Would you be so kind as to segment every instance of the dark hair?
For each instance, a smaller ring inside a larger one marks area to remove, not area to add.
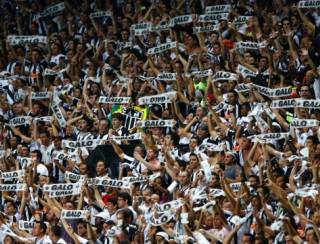
[[[58,237],[61,237],[61,231],[62,233],[61,227],[57,225],[53,225],[52,227],[51,225],[51,231],[53,234],[54,235]]]
[[[132,198],[129,193],[125,192],[119,192],[118,195],[118,197],[120,197],[127,201],[128,205],[130,206],[132,203]]]
[[[40,229],[43,230],[43,233],[46,233],[47,227],[45,223],[41,221],[40,223],[39,221]]]
[[[117,199],[115,198],[110,198],[106,201],[112,203],[113,205],[117,205]]]
[[[35,150],[31,152],[34,153],[38,156],[36,156],[38,161],[41,162],[42,160],[42,154],[40,150]]]
[[[118,113],[116,113],[112,115],[112,118],[119,119],[117,120],[123,121],[123,117],[122,114]]]

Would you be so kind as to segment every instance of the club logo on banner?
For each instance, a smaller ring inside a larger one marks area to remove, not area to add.
[[[151,55],[161,53],[163,52],[177,47],[177,43],[175,42],[172,42],[168,43],[162,44],[153,48],[148,49],[148,55]]]
[[[173,127],[175,125],[175,121],[173,120],[147,120],[145,121],[141,121],[137,122],[137,126],[139,126],[143,128],[158,127]]]
[[[100,95],[98,103],[99,102],[100,103],[104,103],[121,104],[126,104],[130,102],[130,97],[109,97],[101,96]]]
[[[44,192],[48,192],[49,197],[53,198],[55,197],[70,196],[75,195],[79,195],[81,191],[81,189],[82,183],[68,183],[64,184],[45,184],[43,187]]]
[[[66,219],[81,219],[85,218],[87,213],[88,213],[88,210],[65,210],[65,209],[61,211],[61,218]]]
[[[164,93],[157,95],[151,96],[147,96],[139,98],[138,101],[139,105],[149,104],[170,103],[171,103],[171,99],[176,95],[176,92],[166,92],[168,93]]]

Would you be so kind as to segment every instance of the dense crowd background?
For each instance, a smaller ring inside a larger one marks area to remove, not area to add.
[[[0,50],[0,118],[1,127],[0,243],[16,243],[217,243],[320,243],[319,183],[320,179],[320,133],[319,129],[320,109],[320,1],[272,0],[268,1],[180,0],[163,1],[153,0],[110,0],[82,1],[26,0],[4,1],[0,2],[1,43]],[[104,155],[105,161],[91,155],[98,150]],[[111,154],[118,157],[109,160]]]

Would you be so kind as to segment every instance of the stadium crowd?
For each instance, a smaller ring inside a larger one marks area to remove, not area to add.
[[[91,243],[103,244],[118,243],[235,243],[254,244],[277,243],[320,243],[320,35],[320,0],[169,0],[18,0],[14,1],[2,0],[0,4],[0,171],[0,243],[34,243],[38,244]]]

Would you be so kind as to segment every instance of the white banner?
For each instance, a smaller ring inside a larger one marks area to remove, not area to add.
[[[80,175],[73,173],[69,171],[66,171],[64,175],[64,178],[72,181],[83,181],[85,177],[84,175]]]
[[[176,200],[175,200],[158,205],[160,204],[156,204],[155,207],[155,208],[157,212],[166,212],[172,209],[175,209],[180,207],[183,206],[184,203],[182,199],[178,199]]]
[[[51,108],[58,121],[60,126],[64,128],[65,126],[66,128],[67,123],[62,113],[58,104],[52,104]]]
[[[207,6],[205,9],[205,13],[223,13],[230,12],[231,10],[231,5],[229,4],[224,4],[226,5],[221,5]]]
[[[288,99],[286,100],[273,100],[270,106],[270,108],[292,108],[296,106],[296,99]]]
[[[157,75],[157,79],[160,80],[168,81],[175,80],[176,80],[176,73],[161,73]]]
[[[320,6],[320,0],[305,0],[303,1],[299,1],[297,7],[300,8],[319,8]]]
[[[120,180],[109,179],[99,178],[93,178],[94,185],[98,185],[112,187],[119,188],[130,189],[130,185],[128,181]],[[92,182],[92,179],[91,180]]]
[[[19,170],[15,171],[5,172],[0,172],[0,178],[6,180],[7,180],[17,179],[25,175],[25,171],[23,170]]]
[[[309,100],[303,99],[296,99],[296,107],[300,107],[312,109],[320,109],[320,99],[307,99]]]
[[[230,14],[226,13],[218,13],[216,14],[208,14],[200,15],[199,18],[199,22],[217,22],[222,19],[228,20],[226,19],[228,19],[228,15]]]
[[[119,141],[130,140],[141,140],[141,133],[134,133],[136,134],[132,134],[127,136],[113,136],[112,139],[115,140]]]
[[[33,229],[35,222],[20,220],[19,220],[18,224],[18,228],[21,230],[26,230],[28,231]]]
[[[246,92],[250,91],[250,90],[252,83],[242,83],[238,85],[237,85],[235,89],[235,91],[239,93]]]
[[[163,52],[177,47],[177,43],[175,42],[172,42],[168,43],[162,44],[153,48],[148,49],[148,54],[151,55],[161,53]]]
[[[141,121],[137,122],[137,126],[139,126],[143,128],[158,127],[173,127],[175,124],[174,120],[148,120],[144,121]]]
[[[50,98],[51,94],[51,92],[32,92],[32,100],[37,100],[46,99]]]
[[[266,47],[266,43],[264,42],[256,43],[258,42],[245,42],[241,41],[236,43],[236,48],[239,49],[252,49],[256,50],[261,48],[265,48]]]
[[[291,95],[292,89],[290,86],[288,87],[277,88],[271,89],[267,87],[260,86],[255,84],[252,85],[257,89],[257,91],[263,95],[273,98],[274,97],[286,97]]]
[[[52,118],[51,116],[44,116],[42,117],[34,118],[34,120],[44,122],[51,122]]]
[[[48,192],[50,198],[51,197],[58,197],[75,195],[79,195],[81,191],[81,189],[82,183],[67,183],[65,184],[45,184],[43,187],[44,192]]]
[[[300,128],[315,127],[319,125],[319,121],[314,119],[302,119],[294,118],[290,124],[290,127],[296,128]]]
[[[219,24],[215,24],[217,25],[210,25],[198,27],[193,27],[193,32],[196,33],[201,33],[205,32],[203,33],[211,32],[219,30]]]
[[[13,191],[17,192],[18,191],[22,191],[26,189],[27,189],[27,184],[0,184],[0,191]]]
[[[9,121],[9,125],[18,126],[29,124],[30,124],[31,120],[30,122],[31,117],[29,116],[19,116],[21,117],[16,117],[12,119]]]
[[[66,219],[83,219],[85,218],[87,213],[88,213],[88,210],[65,210],[64,208],[61,212],[61,218]]]
[[[251,70],[240,64],[239,63],[236,69],[236,72],[242,74],[242,75],[245,79],[247,76],[255,77],[258,73],[256,73]]]
[[[252,139],[256,138],[262,140],[279,140],[287,138],[289,135],[289,133],[268,133],[264,134],[259,134],[247,137],[249,138],[247,139]]]
[[[163,93],[158,95],[150,96],[145,96],[138,99],[139,106],[140,105],[148,104],[171,103],[171,99],[176,95],[176,92],[166,92],[168,93]]]
[[[151,32],[163,31],[167,31],[170,30],[171,26],[172,28],[172,23],[168,22],[170,23],[162,23],[155,26],[152,26],[150,29]]]
[[[170,22],[170,23],[172,26],[181,24],[185,24],[193,22],[192,15],[184,15],[180,16],[177,16],[171,19]]]
[[[129,97],[109,97],[101,96],[100,95],[98,103],[99,102],[100,103],[110,103],[114,104],[112,103],[119,104],[125,104],[129,103],[131,98]]]
[[[153,215],[152,215],[149,220],[148,218],[147,220],[151,225],[156,226],[160,226],[170,221],[174,216],[171,211],[169,211],[167,212],[159,213],[157,217],[156,217]]]
[[[58,70],[54,70],[47,68],[43,71],[42,75],[45,76],[54,76],[59,75],[67,71],[67,68],[65,68],[61,70],[57,71]]]
[[[213,77],[213,81],[228,80],[237,80],[237,74],[231,73],[230,72],[218,71],[218,73],[217,71]]]
[[[128,181],[130,183],[141,183],[147,181],[149,178],[146,176],[139,176],[135,177],[123,177],[122,180],[124,181]]]
[[[152,26],[152,23],[148,22],[143,23],[133,24],[131,27],[134,32],[134,35],[139,36],[146,34],[149,32]]]
[[[34,17],[35,19],[39,19],[39,18],[48,16],[54,14],[63,10],[64,10],[65,6],[63,1],[62,3],[59,3],[55,5],[48,7],[39,13],[37,13]]]
[[[105,17],[111,17],[112,15],[110,11],[96,11],[98,12],[90,13],[90,19]]]
[[[207,160],[202,161],[200,162],[201,166],[204,171],[204,174],[206,178],[207,182],[210,182],[212,177],[210,165]]]
[[[45,36],[36,35],[24,36],[14,35],[10,35],[7,37],[7,41],[9,45],[13,46],[18,45],[35,44],[41,43],[46,44],[47,42],[47,37]]]
[[[62,140],[62,147],[65,148],[70,148],[75,149],[80,147],[93,148],[97,147],[100,144],[101,140],[99,139],[90,139],[86,140],[76,141],[66,140]]]
[[[191,75],[202,78],[203,77],[207,77],[212,74],[212,70],[210,69],[206,70],[198,71],[193,71],[191,74]]]

